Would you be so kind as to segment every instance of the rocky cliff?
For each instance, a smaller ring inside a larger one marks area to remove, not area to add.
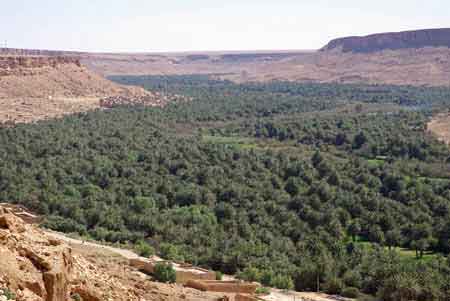
[[[450,28],[444,28],[440,29],[431,29],[410,31],[386,33],[375,34],[366,36],[357,36],[334,39],[321,49],[321,51],[328,51],[336,49],[341,50],[344,52],[367,53],[375,52],[385,50],[393,50],[410,48],[439,47],[450,47]]]
[[[0,48],[0,55],[7,55],[12,56],[10,55],[19,56],[76,56],[84,54],[81,52],[68,51],[48,50],[31,49],[9,48]]]
[[[80,61],[77,57],[63,56],[13,56],[10,55],[6,56],[0,56],[0,76],[4,76],[8,75],[19,74],[26,75],[30,69],[42,68],[46,67],[55,68],[62,65],[67,65],[72,64],[78,67],[81,67]]]
[[[43,55],[43,53],[59,53],[54,52],[23,50],[26,55],[17,55],[21,53],[18,49],[17,53],[11,52],[0,54],[0,123],[14,124],[24,122],[32,122],[38,120],[59,117],[63,115],[95,109],[101,106],[100,99],[111,97],[130,100],[126,104],[139,104],[157,106],[162,106],[174,98],[166,98],[158,94],[147,91],[142,88],[136,87],[119,85],[91,71],[81,64],[78,56],[62,55]]]
[[[70,292],[70,283],[73,272],[73,258],[71,253],[71,249],[56,240],[47,238],[37,229],[32,229],[25,225],[21,219],[8,212],[7,213],[0,207],[0,284],[3,294],[15,295],[18,300],[35,300],[58,301],[67,300]]]

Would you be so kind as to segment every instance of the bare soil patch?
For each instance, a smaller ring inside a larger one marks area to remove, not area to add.
[[[439,140],[444,142],[450,145],[450,113],[442,113],[437,115],[429,122],[427,126],[428,130],[436,136]]]

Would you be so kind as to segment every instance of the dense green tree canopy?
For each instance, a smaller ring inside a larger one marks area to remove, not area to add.
[[[427,88],[279,83],[238,85],[196,76],[173,77],[119,77],[123,83],[140,83],[149,88],[192,96],[193,102],[172,104],[165,108],[123,107],[68,116],[63,119],[0,129],[0,199],[23,204],[46,216],[46,226],[65,232],[74,232],[100,240],[135,244],[140,252],[157,253],[169,259],[184,260],[272,286],[312,290],[321,289],[336,293],[357,291],[378,296],[384,300],[397,300],[404,288],[414,284],[414,300],[448,300],[450,262],[446,257],[450,251],[450,151],[424,130],[431,110],[448,105],[450,89]],[[421,299],[424,294],[433,298]]]

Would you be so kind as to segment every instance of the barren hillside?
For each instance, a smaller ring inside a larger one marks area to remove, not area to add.
[[[319,51],[297,51],[233,52],[150,54],[81,54],[81,61],[92,70],[104,75],[143,74],[159,75],[188,74],[209,74],[239,82],[250,81],[288,80],[306,82],[321,82],[362,83],[408,85],[426,85],[435,86],[450,85],[450,29],[434,29],[428,30],[378,34],[365,37],[350,37],[333,40]]]
[[[239,55],[230,56],[215,54],[204,55],[194,59],[188,55],[116,54],[84,56],[82,61],[88,68],[106,76],[111,75],[164,75],[187,74],[208,74],[238,82],[253,81],[286,80],[304,82],[372,83],[377,84],[446,86],[450,84],[450,49],[445,47],[435,48],[429,48],[388,50],[366,53],[343,52],[338,50],[311,52],[295,52],[282,55],[269,54]]]
[[[116,84],[89,70],[81,64],[77,57],[59,56],[33,56],[1,55],[0,60],[0,122],[27,122],[42,119],[56,117],[66,114],[99,108],[101,98],[113,96],[120,96],[126,98],[145,98],[158,105],[160,96],[136,87],[127,87]]]
[[[13,123],[34,121],[101,107],[100,99],[107,98],[103,103],[107,107],[120,103],[130,104],[135,102],[154,105],[162,105],[172,99],[145,91],[139,88],[119,86],[103,77],[110,75],[144,75],[208,74],[214,77],[240,82],[282,80],[310,82],[364,83],[375,84],[446,86],[450,86],[450,29],[445,29],[379,34],[363,37],[352,37],[333,40],[320,51],[277,51],[185,53],[159,54],[138,53],[134,54],[108,54],[36,50],[4,49],[0,50],[0,121]]]

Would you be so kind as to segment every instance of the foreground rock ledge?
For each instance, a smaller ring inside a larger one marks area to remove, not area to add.
[[[17,293],[17,300],[39,300],[54,301],[67,300],[70,292],[70,278],[73,268],[73,260],[72,253],[70,248],[53,240],[50,240],[37,229],[30,229],[33,227],[25,224],[21,219],[10,213],[6,212],[0,216],[0,287],[7,287],[11,290]]]

